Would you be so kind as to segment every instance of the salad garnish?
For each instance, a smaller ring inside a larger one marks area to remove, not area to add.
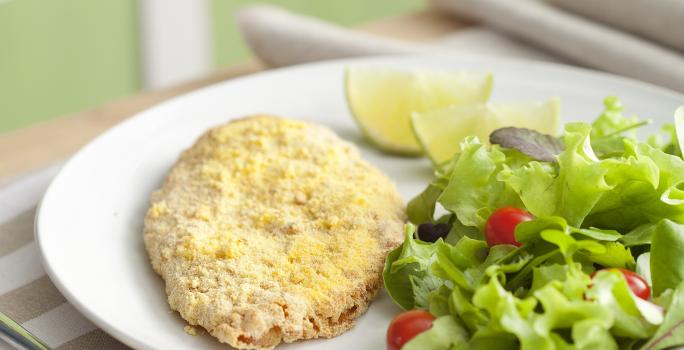
[[[560,139],[527,129],[505,128],[492,132],[489,146],[472,136],[461,142],[461,151],[449,160],[436,166],[434,180],[408,204],[404,243],[388,255],[383,275],[385,287],[395,303],[404,310],[421,309],[435,317],[430,326],[403,344],[401,348],[430,350],[493,349],[549,350],[562,349],[632,349],[657,350],[684,345],[684,163],[679,141],[684,135],[684,107],[679,110],[674,124],[662,128],[671,138],[665,143],[659,135],[642,142],[635,137],[635,130],[651,122],[623,115],[623,106],[616,97],[607,97],[604,102],[605,110],[593,123],[568,123]]]

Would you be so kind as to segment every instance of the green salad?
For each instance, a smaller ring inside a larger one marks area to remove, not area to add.
[[[619,99],[610,97],[605,100],[605,111],[592,123],[568,123],[559,138],[526,129],[506,128],[497,130],[490,135],[490,146],[473,137],[463,140],[459,154],[436,167],[434,179],[425,190],[409,202],[407,210],[410,223],[405,226],[405,242],[388,255],[383,275],[386,290],[396,304],[404,310],[420,310],[420,318],[428,320],[429,328],[417,333],[402,325],[391,324],[388,337],[401,337],[405,331],[403,350],[495,349],[551,350],[556,349],[634,349],[655,350],[684,345],[684,162],[678,139],[684,136],[684,111],[680,108],[674,124],[663,127],[670,140],[655,135],[643,142],[636,139],[635,130],[649,122],[624,116]]]

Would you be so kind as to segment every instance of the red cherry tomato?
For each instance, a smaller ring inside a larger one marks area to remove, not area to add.
[[[618,268],[612,268],[608,270],[616,270],[620,271],[623,275],[631,291],[638,297],[645,300],[649,300],[651,293],[651,289],[645,279],[635,272],[626,269]],[[592,275],[592,279],[597,272],[596,270]]]
[[[420,333],[421,333],[432,327],[432,324],[435,317],[427,311],[421,310],[412,310],[403,312],[396,316],[390,324],[387,331],[387,350],[400,350],[403,345]]]
[[[513,207],[505,207],[497,210],[488,218],[485,227],[485,235],[488,245],[491,246],[502,244],[509,244],[517,246],[522,245],[515,240],[514,232],[515,228],[520,222],[533,220],[533,215],[524,210]]]

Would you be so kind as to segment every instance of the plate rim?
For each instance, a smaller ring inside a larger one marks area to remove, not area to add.
[[[65,175],[66,171],[80,160],[86,152],[106,140],[110,135],[135,122],[143,116],[184,99],[191,99],[195,96],[223,85],[239,84],[246,80],[259,79],[278,74],[327,66],[331,67],[358,64],[371,64],[385,61],[430,62],[443,62],[450,59],[468,61],[481,60],[496,65],[512,66],[521,65],[534,66],[535,69],[550,70],[565,74],[582,75],[594,79],[598,78],[608,82],[621,84],[633,89],[647,89],[673,99],[680,99],[684,105],[684,93],[636,79],[598,70],[559,63],[467,53],[434,53],[430,54],[397,54],[361,56],[303,63],[284,67],[280,67],[217,82],[170,98],[139,111],[101,133],[84,145],[66,160],[58,172],[52,179],[37,205],[34,223],[34,240],[40,256],[41,263],[47,275],[58,290],[73,307],[96,326],[124,344],[137,349],[156,349],[155,347],[129,335],[114,324],[99,316],[77,298],[64,284],[54,266],[46,256],[46,248],[41,237],[48,234],[43,222],[44,199],[50,195]]]

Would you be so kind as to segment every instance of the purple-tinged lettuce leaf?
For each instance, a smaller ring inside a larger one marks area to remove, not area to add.
[[[489,137],[490,143],[499,145],[506,148],[514,149],[528,156],[533,159],[546,162],[556,162],[556,156],[563,152],[564,147],[563,142],[559,139],[553,136],[541,133],[532,129],[512,127],[507,127],[494,130]]]

